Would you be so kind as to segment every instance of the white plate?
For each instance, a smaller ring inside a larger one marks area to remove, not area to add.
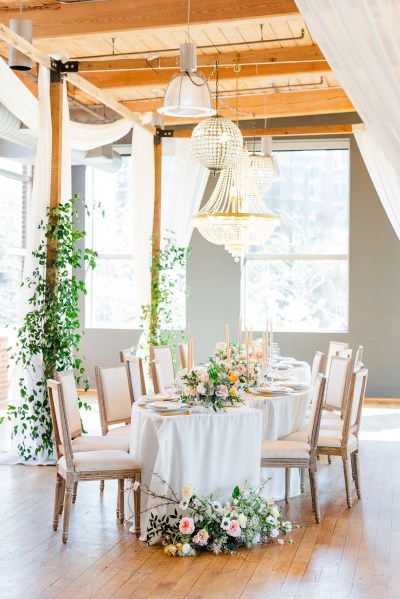
[[[147,409],[157,412],[179,411],[188,407],[181,404],[167,401],[155,401],[147,405]]]
[[[283,370],[292,369],[294,367],[293,364],[289,363],[285,363],[281,362],[283,363],[278,363],[278,367],[277,365],[278,370]]]
[[[169,394],[167,393],[163,394],[159,393],[159,394],[150,393],[148,394],[140,397],[140,398],[137,403],[140,404],[144,404],[159,401],[175,401],[180,397],[176,394]]]

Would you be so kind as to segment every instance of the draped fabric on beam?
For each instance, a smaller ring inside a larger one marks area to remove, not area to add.
[[[396,234],[400,239],[400,179],[398,167],[400,163],[400,52],[399,36],[400,3],[392,0],[322,0],[296,0],[297,5],[311,32],[329,64],[366,126],[368,132],[358,131],[355,135],[369,173]]]
[[[167,196],[163,194],[162,208],[163,212],[163,231],[174,231],[177,246],[188,248],[193,230],[192,219],[199,210],[210,172],[204,167],[194,160],[190,147],[191,139],[163,139],[163,153],[171,152],[174,156],[172,184],[168,188]]]

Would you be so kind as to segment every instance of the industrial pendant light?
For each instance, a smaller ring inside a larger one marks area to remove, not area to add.
[[[189,118],[205,117],[213,115],[216,111],[212,108],[211,101],[211,95],[207,80],[201,71],[197,71],[197,67],[196,44],[190,41],[190,0],[188,0],[187,42],[180,44],[180,71],[173,76],[169,83],[165,94],[163,106],[156,111],[165,116]]]
[[[9,26],[12,31],[30,43],[32,43],[32,21],[29,19],[22,19],[22,0],[20,0],[20,18],[10,19]],[[32,60],[13,46],[9,44],[8,65],[11,69],[21,71],[32,70]]]

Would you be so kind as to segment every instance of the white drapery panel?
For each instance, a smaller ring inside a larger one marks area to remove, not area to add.
[[[369,134],[360,133],[356,135],[364,160],[388,216],[400,239],[400,180],[396,172],[400,163],[400,48],[399,39],[400,3],[392,0],[323,0],[296,0],[296,3],[312,34],[346,93],[367,127]]]
[[[135,295],[134,302],[135,307],[140,309],[141,305],[149,303],[151,298],[151,276],[150,272],[151,258],[151,242],[154,208],[154,192],[155,188],[154,179],[155,174],[153,137],[152,133],[140,126],[135,124],[133,128],[132,145],[132,187],[133,244],[134,266]]]
[[[177,246],[187,248],[189,244],[193,230],[192,218],[199,210],[209,176],[209,171],[193,159],[190,147],[190,139],[163,139],[165,153],[174,153],[174,169],[172,183],[168,190],[167,196],[163,196],[163,231],[174,231]]]

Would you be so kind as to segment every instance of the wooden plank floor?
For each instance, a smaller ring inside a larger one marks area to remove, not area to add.
[[[396,405],[375,406],[368,404],[364,410],[361,456],[363,498],[358,502],[353,488],[354,504],[352,510],[346,507],[341,461],[335,457],[330,467],[323,457],[319,464],[319,482],[322,512],[321,525],[316,525],[311,511],[309,491],[285,507],[286,517],[300,524],[293,534],[294,544],[261,546],[232,556],[203,554],[195,558],[168,558],[159,547],[148,547],[134,538],[125,527],[117,525],[115,519],[116,484],[107,480],[105,494],[100,496],[98,483],[82,483],[72,512],[68,545],[63,545],[60,532],[52,531],[52,515],[55,471],[53,467],[0,466],[0,598],[68,598],[81,599],[92,598],[211,599],[317,598],[326,599],[396,599],[400,597],[400,521],[398,509],[400,498],[400,407]]]

